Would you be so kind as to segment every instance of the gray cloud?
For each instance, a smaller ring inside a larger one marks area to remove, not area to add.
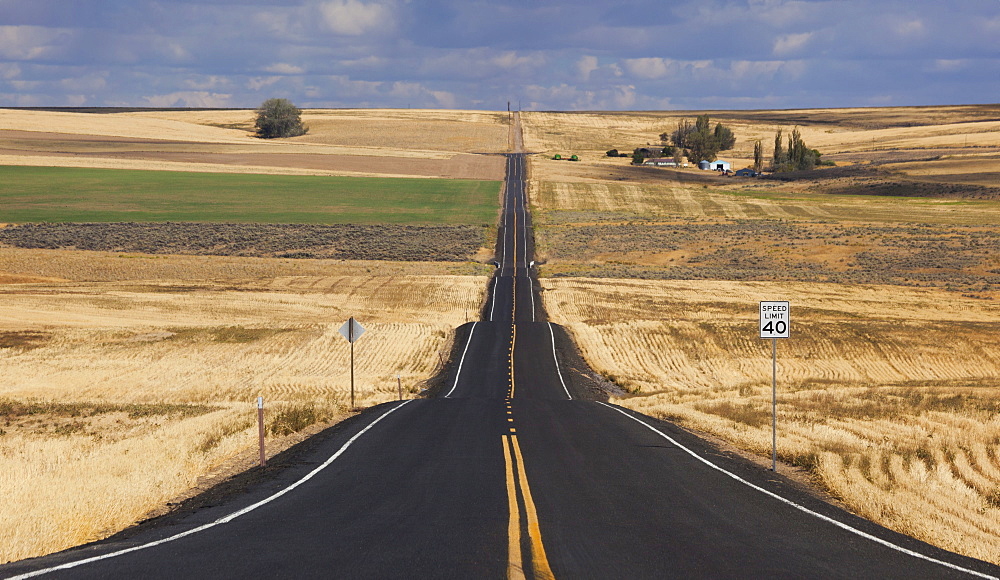
[[[1000,85],[1000,1],[962,0],[949,3],[891,0],[875,3],[859,0],[690,0],[659,4],[627,0],[611,4],[589,0],[574,2],[415,0],[111,0],[83,3],[0,0],[0,105],[255,106],[271,96],[287,97],[303,106],[474,107],[502,109],[510,99],[532,108],[579,109],[855,106],[873,104],[898,105],[997,101]]]

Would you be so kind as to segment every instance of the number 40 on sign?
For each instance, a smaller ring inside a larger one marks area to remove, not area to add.
[[[788,301],[762,301],[760,304],[760,339],[790,338],[790,310]]]

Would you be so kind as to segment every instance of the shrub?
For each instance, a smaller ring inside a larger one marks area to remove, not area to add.
[[[267,100],[258,108],[255,126],[257,130],[257,136],[261,138],[281,138],[299,136],[304,134],[308,131],[301,121],[301,111],[286,99],[273,98]]]

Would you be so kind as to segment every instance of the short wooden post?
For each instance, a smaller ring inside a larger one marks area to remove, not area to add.
[[[258,423],[259,445],[259,462],[261,467],[266,467],[265,441],[264,418],[263,397],[257,397]]]

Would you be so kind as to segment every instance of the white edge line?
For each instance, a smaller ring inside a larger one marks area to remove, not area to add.
[[[899,546],[829,517],[813,511],[781,496],[756,485],[714,464],[698,455],[669,436],[643,421],[617,407],[598,401],[602,405],[616,411],[648,428],[696,459],[711,468],[753,489],[814,517],[832,524],[844,530],[902,553],[958,571],[979,577],[994,580],[1000,580],[996,577],[930,557],[915,551]]]
[[[474,322],[461,357],[453,386],[445,396],[444,398],[450,397],[457,387],[465,357],[472,339],[478,321]]]
[[[219,525],[228,523],[239,517],[273,501],[296,488],[313,477],[342,455],[354,442],[387,416],[413,401],[412,399],[403,402],[381,415],[367,426],[348,440],[341,448],[323,463],[289,486],[270,496],[238,511],[201,526],[155,541],[110,553],[35,571],[30,572],[8,578],[8,580],[20,580],[34,577],[56,571],[68,569],[90,563],[165,544]]]
[[[503,259],[501,262],[501,266],[500,275],[503,277],[506,266],[506,257],[508,254],[508,235],[507,237],[508,230],[507,219],[505,214],[504,225],[504,234],[503,255]]]
[[[498,283],[498,277],[494,275],[494,286],[492,294],[492,300],[490,312],[490,322],[493,322],[495,308],[496,302],[496,294]]]
[[[567,388],[563,378],[557,357],[556,353],[554,337],[554,332],[553,327],[551,322],[548,322],[549,329],[552,342],[552,351],[553,357],[558,375],[563,388],[569,400],[573,399]]]
[[[528,278],[529,282],[529,289],[531,298],[532,312],[532,322],[536,322],[536,313],[533,285],[533,280],[530,276]]]

